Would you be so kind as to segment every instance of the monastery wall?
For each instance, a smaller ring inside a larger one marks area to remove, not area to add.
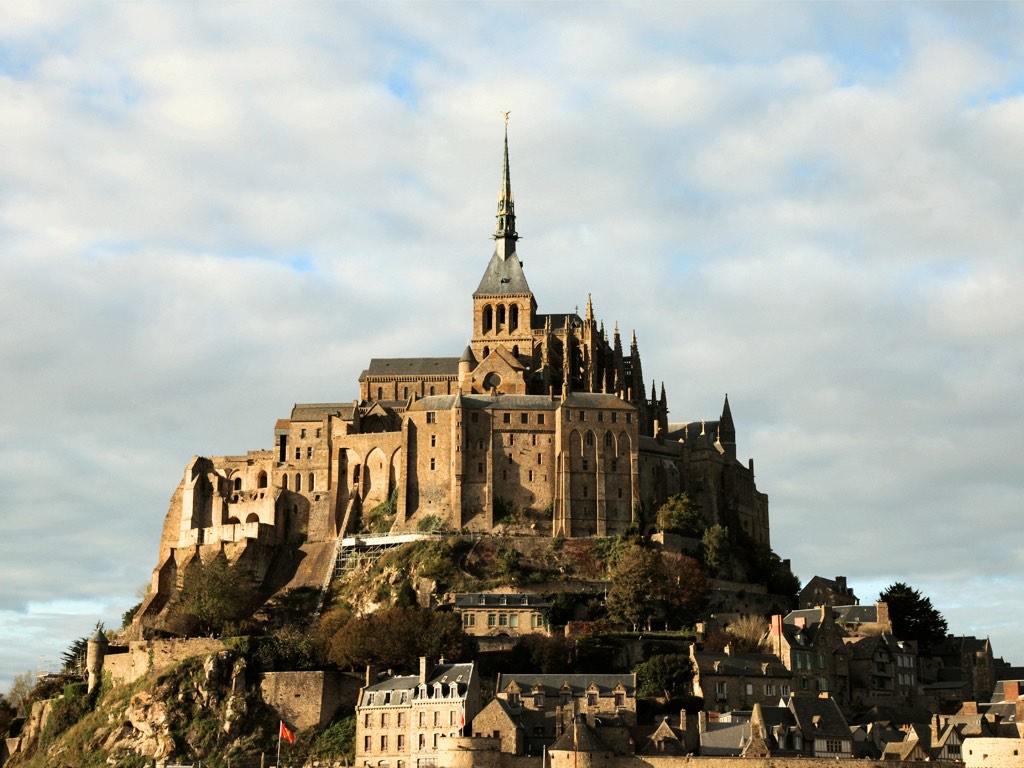
[[[118,685],[129,684],[142,677],[151,671],[162,672],[189,658],[207,655],[223,650],[225,646],[221,641],[213,638],[190,638],[131,642],[127,647],[111,646],[103,660],[103,671],[110,674],[114,683]]]

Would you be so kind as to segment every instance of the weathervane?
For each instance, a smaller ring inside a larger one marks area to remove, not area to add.
[[[503,115],[505,125],[507,126],[509,119],[510,111],[499,111],[501,112],[499,113]]]

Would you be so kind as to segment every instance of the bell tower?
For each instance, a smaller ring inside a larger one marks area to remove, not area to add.
[[[480,366],[500,347],[526,371],[534,369],[535,355],[533,327],[536,315],[536,301],[528,283],[516,251],[519,237],[516,228],[514,198],[511,188],[508,143],[508,112],[505,116],[504,155],[494,234],[495,248],[481,281],[473,296],[473,331],[470,344],[473,355]]]

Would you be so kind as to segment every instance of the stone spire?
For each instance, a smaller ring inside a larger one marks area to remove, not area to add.
[[[727,393],[724,401],[723,410],[719,422],[718,437],[721,445],[726,455],[731,458],[736,458],[736,432]]]
[[[515,243],[519,237],[516,231],[514,204],[514,198],[511,188],[508,143],[508,118],[506,112],[503,165],[501,187],[498,200],[496,231],[493,237],[498,243],[498,252],[504,259],[515,251]]]

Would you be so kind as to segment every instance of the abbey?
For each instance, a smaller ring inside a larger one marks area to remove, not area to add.
[[[617,323],[610,334],[587,297],[584,313],[541,313],[519,258],[506,129],[494,248],[472,297],[469,343],[459,356],[431,358],[373,358],[359,377],[359,398],[349,402],[295,405],[289,417],[275,423],[273,448],[236,456],[192,459],[167,513],[153,592],[165,592],[187,561],[210,548],[226,550],[232,560],[250,559],[261,577],[280,546],[329,542],[367,530],[373,511],[378,531],[381,519],[392,533],[431,529],[486,533],[497,528],[544,536],[581,537],[615,535],[634,525],[646,533],[652,528],[656,509],[670,495],[685,491],[702,507],[709,524],[718,523],[749,540],[769,546],[768,499],[755,488],[753,466],[737,461],[736,433],[727,397],[718,419],[669,424],[666,388],[646,387],[636,334],[625,349]]]

